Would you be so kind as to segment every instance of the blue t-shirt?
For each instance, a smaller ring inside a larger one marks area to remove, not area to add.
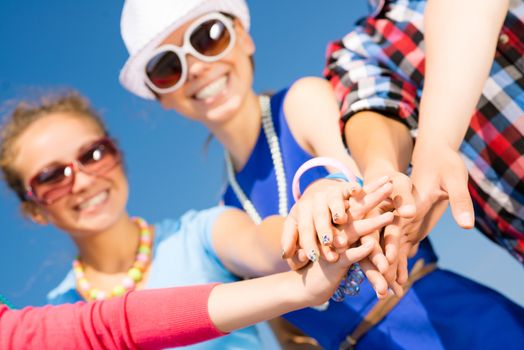
[[[224,212],[227,207],[216,207],[201,211],[189,211],[178,220],[167,220],[155,225],[155,234],[153,248],[153,257],[145,289],[193,285],[215,282],[231,282],[240,280],[236,276],[229,272],[218,259],[212,244],[212,231],[213,225],[220,214]],[[242,329],[220,338],[185,347],[193,350],[230,349],[264,349],[257,328],[253,326]],[[84,300],[76,290],[74,272],[70,271],[62,282],[48,294],[48,301],[52,304],[72,303]]]

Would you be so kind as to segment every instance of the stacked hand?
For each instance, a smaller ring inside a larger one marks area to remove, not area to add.
[[[382,252],[378,231],[393,221],[393,214],[389,212],[381,213],[372,217],[366,218],[366,214],[378,207],[391,196],[392,186],[388,177],[383,177],[362,188],[355,183],[347,183],[334,180],[321,180],[308,187],[304,194],[291,210],[285,224],[282,238],[283,258],[287,259],[291,268],[298,269],[304,266],[310,261],[316,261],[319,257],[329,262],[337,261],[341,253],[361,243],[373,246],[372,252],[361,262],[365,265],[368,259],[371,265],[377,264],[386,270],[388,266],[386,258]],[[387,294],[388,284],[381,273],[366,275],[378,293]]]
[[[321,180],[308,187],[303,196],[292,209],[286,221],[282,238],[283,254],[291,268],[297,269],[320,257],[328,262],[336,262],[340,253],[353,247],[365,244],[373,247],[369,255],[359,263],[380,299],[391,291],[400,297],[403,293],[402,285],[408,280],[408,258],[416,253],[420,241],[425,238],[437,222],[450,202],[454,218],[462,228],[472,228],[474,220],[472,203],[467,188],[467,170],[458,153],[451,149],[440,149],[431,160],[418,158],[416,151],[413,158],[413,170],[411,178],[399,172],[376,173],[368,178],[375,178],[362,188],[355,183],[347,183],[334,180]]]

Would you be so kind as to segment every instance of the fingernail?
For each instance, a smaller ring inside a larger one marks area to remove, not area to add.
[[[459,216],[460,223],[462,226],[471,227],[473,226],[473,219],[470,213],[461,213]]]
[[[333,215],[333,221],[336,221],[341,217],[340,214],[336,213],[334,214]]]
[[[330,239],[328,235],[324,234],[326,235],[323,235],[321,238],[323,246],[324,245],[326,245],[330,243]]]
[[[309,260],[312,262],[316,262],[318,260],[318,256],[315,250],[313,248],[307,255]]]
[[[285,250],[283,248],[281,251],[281,259],[284,259],[285,254]]]

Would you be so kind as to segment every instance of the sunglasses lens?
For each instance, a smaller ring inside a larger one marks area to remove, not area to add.
[[[179,55],[174,52],[170,51],[162,52],[150,59],[146,67],[146,73],[151,82],[157,87],[164,89],[175,85],[180,79],[182,71],[182,66]]]
[[[112,169],[117,164],[120,162],[120,154],[116,146],[108,139],[104,139],[94,143],[88,148],[77,158],[82,167],[82,171],[96,175],[102,174]]]
[[[197,28],[195,30],[190,37],[190,42],[194,49],[201,54],[210,57],[219,55],[229,46],[231,39],[231,35],[228,29],[224,23],[216,18],[203,23]]]
[[[37,174],[30,182],[31,189],[34,196],[43,203],[48,205],[53,203],[69,193],[72,189],[74,178],[74,168],[70,165],[62,165],[48,168]],[[83,151],[77,159],[77,161],[83,172],[94,175],[102,175],[110,170],[120,163],[121,157],[120,152],[113,142],[109,139],[104,138],[92,144]]]
[[[30,184],[35,196],[45,203],[52,203],[70,191],[72,183],[73,177],[72,175],[73,171],[70,166],[57,166],[42,171],[34,177]]]

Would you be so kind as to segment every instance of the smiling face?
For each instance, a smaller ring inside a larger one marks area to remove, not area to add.
[[[36,221],[41,223],[48,222],[73,235],[85,235],[99,232],[108,229],[125,213],[125,208],[128,196],[128,187],[127,180],[121,165],[117,165],[102,175],[92,175],[75,168],[74,181],[70,192],[49,205],[36,204],[31,214]],[[14,147],[16,151],[13,161],[13,166],[26,186],[35,175],[53,167],[74,162],[84,150],[105,135],[93,120],[70,113],[53,113],[36,121],[25,130],[15,142]]]
[[[204,62],[190,55],[186,55],[188,66],[188,74],[187,79],[183,85],[175,91],[159,95],[159,101],[165,109],[174,109],[181,114],[189,118],[208,124],[213,124],[225,122],[238,113],[248,94],[252,90],[253,72],[251,57],[255,51],[255,47],[251,37],[244,29],[238,20],[234,20],[234,27],[236,38],[235,44],[225,56],[214,62]],[[169,35],[159,46],[169,44],[182,46],[185,30],[195,21],[189,21]]]

